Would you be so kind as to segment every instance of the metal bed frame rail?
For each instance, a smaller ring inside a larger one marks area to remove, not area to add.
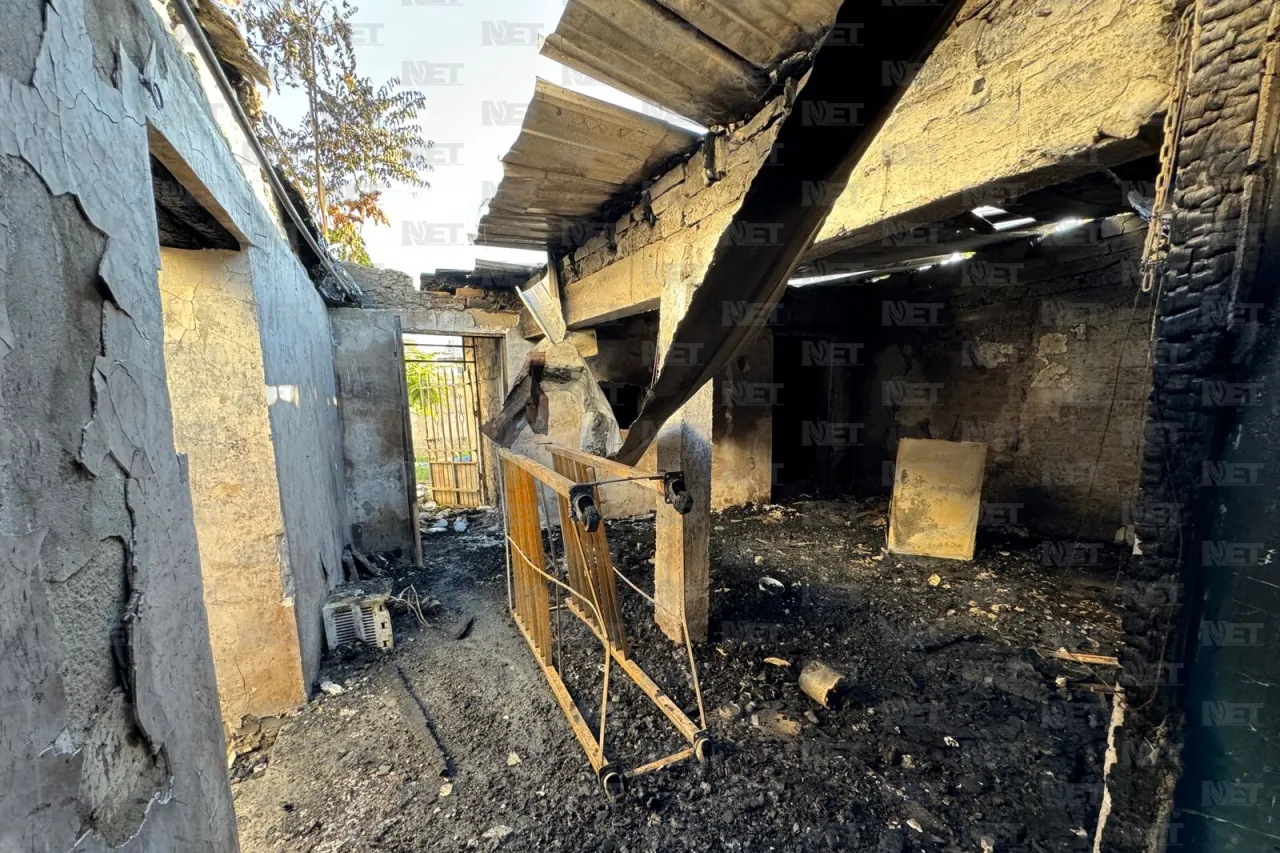
[[[554,470],[508,449],[498,448],[502,469],[509,606],[515,623],[527,641],[573,731],[610,800],[622,796],[629,778],[656,771],[692,757],[705,762],[711,748],[691,640],[682,613],[679,618],[698,710],[697,724],[657,685],[631,656],[614,577],[620,578],[657,609],[656,601],[614,567],[599,509],[598,486],[611,482],[634,481],[664,497],[657,510],[687,513],[693,504],[680,475],[647,472],[587,453],[549,445]],[[629,770],[621,770],[608,759],[606,728],[610,678],[615,665],[649,698],[690,746]],[[567,611],[587,626],[602,645],[603,672],[597,731],[592,730],[561,678],[560,641],[560,614]],[[553,546],[549,569],[542,537],[542,517],[550,529],[552,513],[539,494],[538,483],[555,494],[561,527],[565,572],[561,578]],[[598,479],[601,472],[613,479]],[[553,591],[558,604],[551,606]]]

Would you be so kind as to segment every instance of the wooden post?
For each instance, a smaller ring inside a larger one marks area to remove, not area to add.
[[[693,641],[701,641],[707,638],[709,599],[709,550],[714,384],[709,382],[660,429],[657,440],[657,466],[660,471],[682,471],[695,505],[689,515],[680,515],[666,507],[659,510],[656,523],[655,587],[655,619],[662,631],[675,642],[682,642],[681,616],[686,623]],[[660,359],[703,359],[708,353],[691,350],[667,352],[677,324],[684,315],[696,285],[682,279],[665,283],[661,304],[657,352]]]

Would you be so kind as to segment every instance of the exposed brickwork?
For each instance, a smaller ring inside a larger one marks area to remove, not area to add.
[[[708,228],[705,223],[713,214],[731,212],[739,205],[757,171],[768,159],[782,118],[785,114],[785,98],[779,97],[770,102],[752,119],[732,130],[725,137],[712,137],[687,161],[678,165],[648,186],[650,205],[639,204],[615,220],[584,224],[586,241],[561,261],[561,283],[567,286],[651,245],[684,231],[704,229],[708,231],[708,245],[713,248],[727,222],[717,222]]]
[[[1199,0],[1184,102],[1184,123],[1176,140],[1167,249],[1157,258],[1159,290],[1154,377],[1142,471],[1142,499],[1145,505],[1178,507],[1175,523],[1162,524],[1159,512],[1138,526],[1143,556],[1133,563],[1126,590],[1125,647],[1122,654],[1129,710],[1116,739],[1120,759],[1108,780],[1113,804],[1102,847],[1109,853],[1136,853],[1176,846],[1176,827],[1168,827],[1169,801],[1179,770],[1177,752],[1183,721],[1172,679],[1150,677],[1180,659],[1187,628],[1180,616],[1201,570],[1199,544],[1206,526],[1205,490],[1201,487],[1204,461],[1220,458],[1224,409],[1214,403],[1217,383],[1231,380],[1239,366],[1242,340],[1229,323],[1231,304],[1250,301],[1240,281],[1251,276],[1256,241],[1252,226],[1265,192],[1253,157],[1265,54],[1271,52],[1269,28],[1273,5],[1246,0]]]

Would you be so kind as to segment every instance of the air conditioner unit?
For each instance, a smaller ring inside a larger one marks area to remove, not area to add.
[[[363,587],[347,585],[336,589],[323,607],[323,619],[327,644],[331,650],[348,643],[360,641],[380,649],[391,649],[394,644],[390,616],[387,606],[388,593],[379,591],[371,592]]]

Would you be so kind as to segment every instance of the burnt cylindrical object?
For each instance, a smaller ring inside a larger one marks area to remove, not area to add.
[[[688,491],[682,474],[677,471],[664,475],[664,493],[666,502],[671,505],[680,514],[685,515],[692,511],[693,505],[693,497]]]
[[[589,484],[574,486],[570,491],[569,499],[572,513],[583,525],[588,533],[594,533],[599,527],[601,515],[596,505],[593,489]]]
[[[842,691],[844,677],[819,661],[810,661],[804,667],[799,677],[799,686],[805,694],[824,707],[830,708],[839,701]]]

